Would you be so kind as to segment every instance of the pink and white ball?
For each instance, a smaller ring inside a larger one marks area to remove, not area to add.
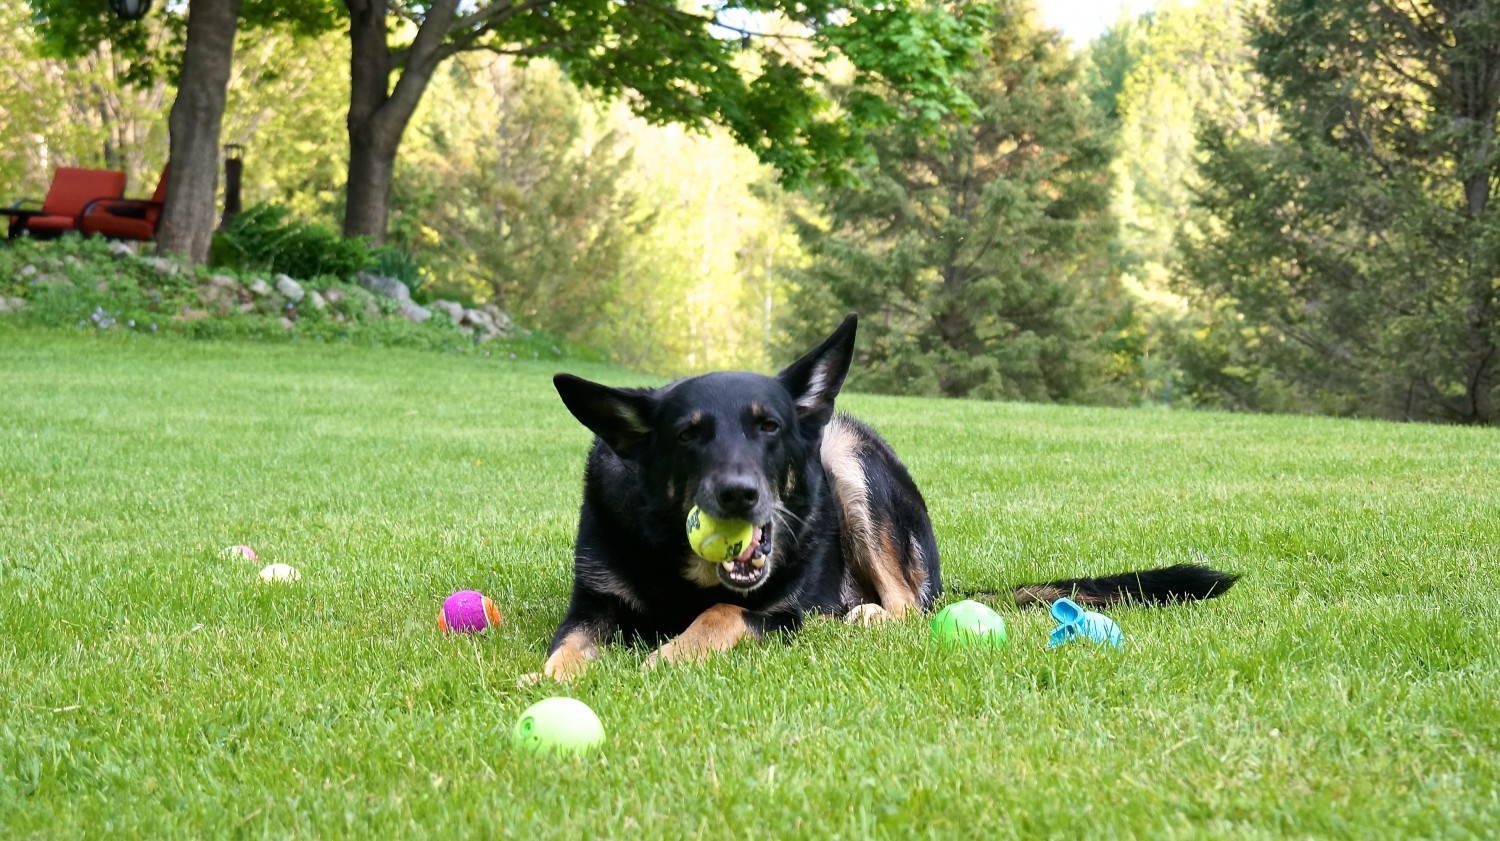
[[[256,552],[250,547],[246,545],[234,545],[223,550],[222,554],[226,557],[237,557],[252,561],[259,560]]]
[[[439,627],[445,633],[475,634],[493,627],[501,627],[502,617],[493,601],[478,591],[470,590],[461,590],[450,595],[444,602],[438,618]]]

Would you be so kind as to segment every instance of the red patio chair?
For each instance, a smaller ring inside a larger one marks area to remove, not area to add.
[[[12,208],[28,211],[24,216],[10,216],[10,236],[26,232],[35,237],[47,238],[78,229],[80,213],[89,202],[102,198],[119,198],[123,195],[126,177],[124,172],[70,167],[58,167],[45,199],[40,202],[40,211],[23,207],[27,203],[37,204],[35,199],[22,199],[13,204]]]
[[[79,218],[79,228],[85,236],[97,234],[113,239],[153,240],[161,213],[168,181],[168,171],[165,166],[151,199],[97,199],[88,203],[81,212]]]

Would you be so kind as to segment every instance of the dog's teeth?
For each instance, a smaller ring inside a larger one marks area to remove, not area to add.
[[[723,568],[726,573],[733,573],[735,565],[734,561],[725,561],[721,564]]]
[[[766,562],[766,559],[764,555],[755,555],[751,557],[750,562],[753,567],[757,569],[763,568]]]

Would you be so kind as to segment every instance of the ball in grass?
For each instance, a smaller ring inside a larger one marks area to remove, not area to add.
[[[946,606],[934,616],[931,627],[937,640],[946,647],[981,647],[997,649],[1003,647],[1007,639],[1006,625],[1002,617],[987,605],[973,600],[965,600]]]
[[[454,593],[445,600],[439,613],[438,622],[440,629],[445,633],[456,633],[471,634],[480,632],[492,627],[499,627],[502,623],[501,616],[493,601],[478,591],[470,590],[462,590]]]
[[[754,525],[747,522],[715,518],[694,506],[689,513],[686,522],[687,537],[692,551],[700,557],[713,563],[721,563],[738,557],[750,544],[754,537]]]
[[[512,730],[512,743],[519,751],[536,756],[582,754],[587,753],[602,746],[605,734],[601,721],[588,705],[575,699],[566,697],[553,697],[535,703],[523,712]]]
[[[259,574],[261,579],[266,582],[292,582],[300,580],[301,575],[296,569],[286,563],[273,563],[263,568]]]
[[[250,547],[246,545],[233,545],[223,550],[221,554],[226,557],[234,558],[237,557],[252,561],[259,560],[256,552]]]

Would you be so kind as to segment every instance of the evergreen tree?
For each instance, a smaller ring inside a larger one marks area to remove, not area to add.
[[[1082,84],[1082,65],[1054,33],[1039,28],[1022,0],[997,3],[988,61],[962,78],[961,87],[976,104],[973,121],[950,121],[939,137],[896,126],[875,135],[877,162],[860,173],[865,186],[822,193],[822,218],[802,221],[812,263],[795,277],[794,303],[785,322],[791,345],[804,345],[847,309],[862,312],[861,359],[851,377],[859,387],[891,392],[1037,400],[1100,399],[1108,361],[1107,337],[1118,299],[1107,272],[1111,148]]]
[[[1223,124],[1205,131],[1200,204],[1206,219],[1201,235],[1188,239],[1183,269],[1188,280],[1204,293],[1229,300],[1245,320],[1238,351],[1276,374],[1274,382],[1248,377],[1233,387],[1248,406],[1263,408],[1295,408],[1409,419],[1494,423],[1500,414],[1500,329],[1497,324],[1500,266],[1500,224],[1491,198],[1500,173],[1495,140],[1500,101],[1500,7],[1488,2],[1377,2],[1354,4],[1321,0],[1274,0],[1256,23],[1257,68],[1265,79],[1263,94],[1280,120],[1270,141]]]

